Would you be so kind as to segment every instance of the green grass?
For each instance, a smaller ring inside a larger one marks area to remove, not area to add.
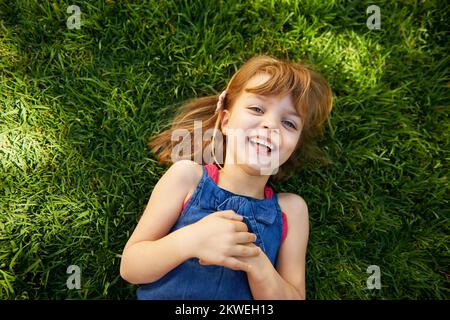
[[[330,161],[330,166],[312,167],[277,185],[278,192],[293,192],[302,195],[309,205],[311,230],[307,262],[307,294],[309,299],[449,299],[449,152],[449,70],[447,21],[450,11],[443,1],[376,1],[381,9],[381,30],[368,30],[366,8],[373,2],[353,1],[191,1],[47,1],[0,1],[0,299],[133,299],[136,287],[125,283],[119,276],[120,254],[156,183],[164,171],[146,146],[147,139],[167,124],[178,104],[187,99],[218,93],[245,60],[258,53],[311,62],[328,78],[336,96],[331,118],[333,126],[319,142]],[[82,28],[68,31],[66,7],[75,3],[81,8]],[[81,290],[68,290],[66,268],[73,264],[81,266]],[[366,286],[368,265],[380,266],[382,289],[369,291]]]

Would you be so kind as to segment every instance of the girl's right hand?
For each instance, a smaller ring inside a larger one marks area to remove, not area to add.
[[[252,247],[247,245],[256,240],[256,234],[248,232],[247,226],[243,221],[243,216],[237,214],[232,210],[227,210],[223,211],[218,211],[210,214],[195,223],[191,224],[189,232],[191,235],[192,242],[193,256],[200,259],[202,265],[218,265],[227,267],[234,270],[241,270],[247,272],[250,266],[234,257],[250,257],[259,255],[260,251],[259,247]]]

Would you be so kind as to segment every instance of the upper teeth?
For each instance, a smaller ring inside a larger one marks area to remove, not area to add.
[[[256,137],[251,137],[253,138],[249,138],[249,141],[253,143],[256,143],[261,144],[271,149],[271,150],[273,149],[273,145],[267,141]]]

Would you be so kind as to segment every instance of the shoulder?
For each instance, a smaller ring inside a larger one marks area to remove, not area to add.
[[[296,194],[292,193],[278,193],[278,202],[283,212],[287,215],[299,214],[302,215],[308,215],[308,207],[306,201],[300,196]]]
[[[292,193],[278,193],[278,202],[283,213],[284,212],[288,221],[289,227],[292,228],[295,224],[304,226],[308,224],[309,215],[308,211],[308,207],[306,201],[300,196],[296,194]]]
[[[197,184],[201,178],[202,174],[202,165],[190,160],[180,160],[172,164],[172,166],[167,171],[171,171],[178,176],[183,183],[188,185]]]

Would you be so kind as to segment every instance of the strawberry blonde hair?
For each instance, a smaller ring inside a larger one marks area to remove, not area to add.
[[[316,144],[316,138],[323,135],[322,125],[326,120],[331,130],[329,115],[332,108],[332,91],[327,81],[310,67],[300,62],[285,61],[264,55],[260,55],[251,58],[241,66],[239,70],[233,75],[226,88],[227,92],[223,108],[232,111],[232,107],[250,79],[260,73],[271,75],[269,79],[264,83],[256,87],[246,89],[247,92],[267,96],[283,96],[290,94],[295,108],[303,120],[303,126],[299,140],[294,151],[288,160],[279,168],[278,173],[270,177],[273,183],[292,176],[296,169],[303,169],[307,164],[317,161],[324,163],[328,163],[323,154]],[[217,154],[216,147],[220,148],[225,160],[226,140],[217,142],[216,133],[220,128],[221,112],[215,113],[219,95],[215,95],[187,100],[176,114],[170,128],[150,138],[149,146],[161,164],[172,164],[172,150],[178,142],[172,141],[172,133],[177,129],[186,129],[193,137],[194,133],[194,121],[201,121],[202,132],[211,129],[215,130],[211,141],[202,141],[201,152],[209,145],[213,154]],[[191,153],[182,158],[192,160],[201,158],[201,164],[205,165],[203,157],[195,157],[194,142],[191,138]],[[215,162],[220,166],[220,164],[214,155]]]

